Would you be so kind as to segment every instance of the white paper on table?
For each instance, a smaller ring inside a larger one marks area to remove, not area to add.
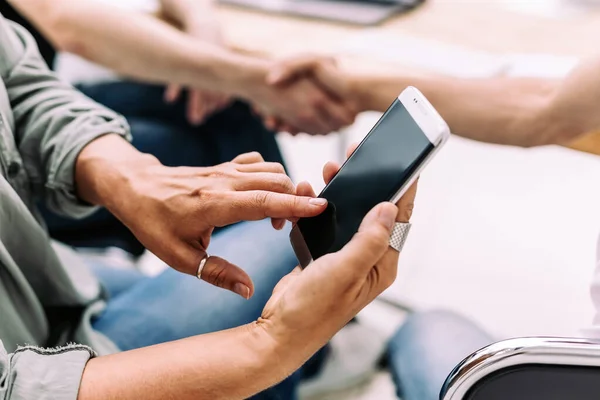
[[[342,42],[339,48],[342,54],[357,55],[363,58],[371,57],[382,61],[420,68],[447,75],[465,78],[481,78],[494,76],[504,72],[508,68],[508,64],[504,57],[490,53],[473,50],[466,47],[448,44],[439,41],[419,38],[402,35],[396,35],[376,30],[365,30],[350,37]]]

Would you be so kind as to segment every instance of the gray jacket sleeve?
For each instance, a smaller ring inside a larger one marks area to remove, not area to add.
[[[18,348],[14,353],[7,354],[0,340],[0,400],[76,400],[84,368],[88,360],[96,354],[88,347],[80,345],[73,345],[52,349],[44,349],[30,346]]]
[[[51,209],[61,214],[76,217],[82,217],[92,212],[93,208],[79,201],[75,194],[74,169],[75,161],[82,148],[91,141],[100,136],[113,132],[129,139],[129,131],[126,121],[122,117],[92,101],[66,83],[59,80],[47,67],[39,54],[36,43],[30,34],[23,28],[6,20],[0,16],[0,73],[6,86],[14,118],[15,140],[36,197],[43,199]]]

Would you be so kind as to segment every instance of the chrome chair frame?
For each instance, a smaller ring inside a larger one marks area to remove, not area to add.
[[[513,367],[531,364],[538,364],[560,366],[577,366],[600,367],[600,341],[586,339],[539,337],[531,337],[506,340],[493,344],[474,353],[461,362],[449,375],[440,393],[440,400],[462,400],[467,393],[479,382],[494,372]]]

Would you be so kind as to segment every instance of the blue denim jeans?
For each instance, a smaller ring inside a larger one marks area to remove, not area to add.
[[[274,231],[267,220],[236,225],[215,235],[211,246],[212,252],[238,264],[251,275],[257,290],[251,300],[246,301],[228,292],[169,269],[155,277],[147,277],[134,270],[116,269],[101,265],[91,265],[94,271],[108,292],[110,299],[104,313],[93,322],[94,328],[105,334],[124,350],[142,347],[195,335],[226,329],[251,322],[258,317],[275,284],[297,264],[287,239],[287,232]],[[467,319],[449,311],[429,311],[412,314],[391,339],[387,353],[389,367],[399,396],[404,400],[437,400],[446,377],[459,362],[473,352],[494,342],[487,333]],[[328,353],[325,348],[293,375],[278,385],[255,396],[254,400],[292,400],[296,398],[296,389],[301,380],[317,373]]]
[[[275,231],[268,220],[237,224],[214,235],[211,244],[211,254],[219,255],[243,268],[251,277],[255,285],[255,295],[248,301],[234,294],[168,268],[156,277],[148,277],[135,270],[118,269],[92,263],[91,267],[108,293],[109,299],[103,313],[93,321],[93,327],[107,336],[124,351],[231,328],[252,322],[258,318],[276,283],[298,264],[288,240],[289,229]],[[256,400],[279,399],[291,400],[295,398],[296,386],[302,377],[317,369],[324,353],[319,353],[314,361],[280,384],[256,396]]]
[[[182,97],[176,104],[167,104],[163,99],[164,87],[125,81],[78,86],[80,90],[90,98],[125,116],[130,125],[133,139],[132,144],[140,151],[154,155],[164,164],[170,166],[208,166],[215,165],[231,160],[240,154],[252,151],[258,151],[266,161],[284,163],[273,133],[265,128],[260,119],[253,114],[248,105],[242,102],[235,102],[227,108],[213,115],[200,126],[193,126],[188,123],[185,116],[186,97]],[[73,246],[92,247],[101,247],[116,246],[134,254],[141,254],[144,248],[124,225],[104,209],[83,220],[72,220],[58,216],[40,205],[45,220],[51,237]]]
[[[398,396],[404,400],[438,400],[441,388],[448,375],[457,364],[472,353],[490,344],[494,341],[486,332],[468,319],[449,311],[429,311],[412,314],[391,339],[388,350],[388,358],[390,370],[397,390]]]

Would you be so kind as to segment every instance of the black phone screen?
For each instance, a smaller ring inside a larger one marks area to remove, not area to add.
[[[338,251],[348,242],[357,231],[364,216],[378,203],[391,200],[427,156],[434,150],[434,146],[429,140],[400,101],[396,99],[332,180],[324,189],[319,196],[328,200],[328,207],[323,213],[315,217],[303,218],[298,221],[298,226],[314,261],[325,254]]]

